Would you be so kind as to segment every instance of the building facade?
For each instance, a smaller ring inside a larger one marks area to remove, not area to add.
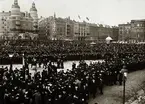
[[[79,40],[88,40],[89,39],[90,31],[89,24],[84,21],[85,22],[75,22],[74,20],[74,39]]]
[[[131,20],[131,22],[126,24],[119,24],[119,40],[123,41],[134,42],[143,42],[145,39],[145,20]]]
[[[54,16],[51,16],[47,18],[44,18],[39,20],[39,27],[38,25],[39,29],[39,35],[41,38],[46,37],[48,38],[46,39],[57,40],[72,39],[73,37],[73,28],[74,24],[73,26],[73,21],[71,21],[69,17],[64,19],[62,18],[56,18],[55,13]]]
[[[119,31],[118,27],[103,26],[102,24],[94,24],[88,23],[84,21],[82,22],[78,22],[74,20],[71,20],[70,17],[66,18],[56,18],[56,17],[55,13],[54,16],[51,16],[47,18],[43,18],[39,20],[39,28],[40,32],[39,34],[41,38],[44,37],[47,37],[48,39],[55,40],[92,40],[103,41],[107,38],[105,37],[111,36],[114,40],[118,40],[118,31]],[[47,38],[43,38],[45,39]]]
[[[143,42],[145,39],[145,20],[131,20],[131,37],[130,38],[135,41],[138,42]]]
[[[127,40],[131,41],[131,23],[126,23],[128,24],[119,24],[119,40],[122,41],[127,41]]]
[[[99,32],[98,36],[98,40],[103,41],[107,38],[106,37],[110,36],[111,38],[113,35],[113,29],[112,28],[108,26],[104,26],[100,24],[98,28],[98,34]]]
[[[89,39],[91,40],[95,40],[99,41],[99,33],[98,29],[99,31],[99,26],[96,24],[89,24],[90,35],[88,36],[90,36]]]
[[[112,28],[113,32],[112,34],[114,34],[112,36],[113,40],[118,41],[119,37],[119,28],[117,26],[113,26]]]
[[[11,38],[16,38],[18,37],[20,33],[27,33],[31,32],[29,33],[36,32],[38,29],[38,19],[37,10],[35,6],[35,3],[33,3],[31,9],[30,8],[30,13],[26,12],[22,12],[20,11],[20,7],[17,0],[14,0],[14,4],[12,6],[11,11],[7,12],[0,12],[0,38],[4,39]]]
[[[40,24],[38,25],[39,31],[39,38],[42,39],[50,39],[50,29],[51,31],[50,27],[50,23],[49,18],[44,18],[42,16],[38,22]]]
[[[91,24],[89,25],[90,31],[90,38],[89,39],[91,40],[104,41],[106,38],[107,37],[109,36],[113,38],[113,40],[116,40],[114,41],[118,40],[118,34],[119,30],[118,27],[114,26],[112,26],[112,27],[107,25],[103,26],[102,24]]]
[[[66,37],[65,38],[69,40],[75,39],[74,38],[74,21],[71,20],[69,16],[68,18],[65,18],[66,24],[66,35],[65,33]]]

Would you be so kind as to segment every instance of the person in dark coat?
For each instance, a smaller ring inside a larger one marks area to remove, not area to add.
[[[33,96],[34,96],[34,104],[41,104],[41,96],[40,92],[36,91],[35,92]]]
[[[103,79],[101,78],[99,78],[100,82],[99,80],[99,86],[100,94],[103,94]]]
[[[62,58],[60,61],[60,65],[63,70],[64,67],[64,62]]]
[[[72,65],[72,69],[73,71],[76,67],[76,64],[74,62]]]
[[[122,85],[123,77],[123,75],[120,71],[119,76],[119,84]]]
[[[61,64],[61,60],[59,58],[57,61],[57,68],[60,68]]]

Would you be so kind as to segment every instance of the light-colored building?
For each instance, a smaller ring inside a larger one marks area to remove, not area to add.
[[[14,0],[14,4],[12,4],[11,11],[7,12],[2,11],[1,13],[0,11],[0,37],[4,39],[11,38],[18,38],[18,35],[21,33],[27,33],[25,32],[29,33],[36,32],[38,29],[38,17],[37,10],[35,6],[35,4],[33,1],[32,6],[30,9],[30,13],[26,12],[22,12],[20,11],[20,7],[18,3],[18,0]]]
[[[39,35],[42,39],[43,38],[47,37],[47,39],[56,40],[72,39],[73,37],[73,22],[69,19],[71,18],[56,18],[56,17],[55,13],[54,16],[51,16],[47,18],[43,18],[39,20],[39,31],[40,29]]]
[[[90,31],[89,24],[84,21],[85,22],[74,22],[74,39],[81,40],[87,40],[90,34]]]
[[[39,21],[39,31],[40,29],[39,35],[41,38],[46,39],[47,36],[47,39],[56,40],[92,40],[105,41],[106,37],[109,36],[110,36],[116,40],[118,39],[118,28],[116,27],[104,26],[101,24],[94,24],[88,23],[84,21],[82,22],[78,22],[74,20],[71,20],[70,17],[66,18],[56,18],[56,17],[55,13],[54,16],[51,16],[47,18],[41,18]]]

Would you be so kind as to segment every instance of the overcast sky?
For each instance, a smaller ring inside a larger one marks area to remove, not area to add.
[[[41,16],[46,17],[52,16],[54,13],[55,12],[57,17],[66,17],[70,16],[72,20],[73,19],[74,19],[78,21],[78,16],[79,14],[82,20],[86,20],[86,16],[87,17],[89,18],[91,23],[100,23],[110,25],[117,25],[121,23],[125,23],[130,21],[132,19],[145,19],[145,0],[22,0],[18,0],[19,4],[20,8],[21,6],[21,11],[29,11],[33,1],[35,1],[36,6],[38,11],[39,17]],[[9,11],[14,0],[0,0],[0,10],[3,11]]]

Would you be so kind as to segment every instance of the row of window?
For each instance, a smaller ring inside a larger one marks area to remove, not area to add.
[[[132,24],[132,26],[139,27],[144,27],[145,25],[143,24]]]
[[[128,29],[132,27],[131,26],[132,26],[133,27],[145,27],[145,24],[130,24],[132,25],[130,26],[126,26],[122,27],[119,27],[119,29]]]
[[[132,31],[127,30],[129,31],[119,31],[120,34],[127,33],[127,34]]]

